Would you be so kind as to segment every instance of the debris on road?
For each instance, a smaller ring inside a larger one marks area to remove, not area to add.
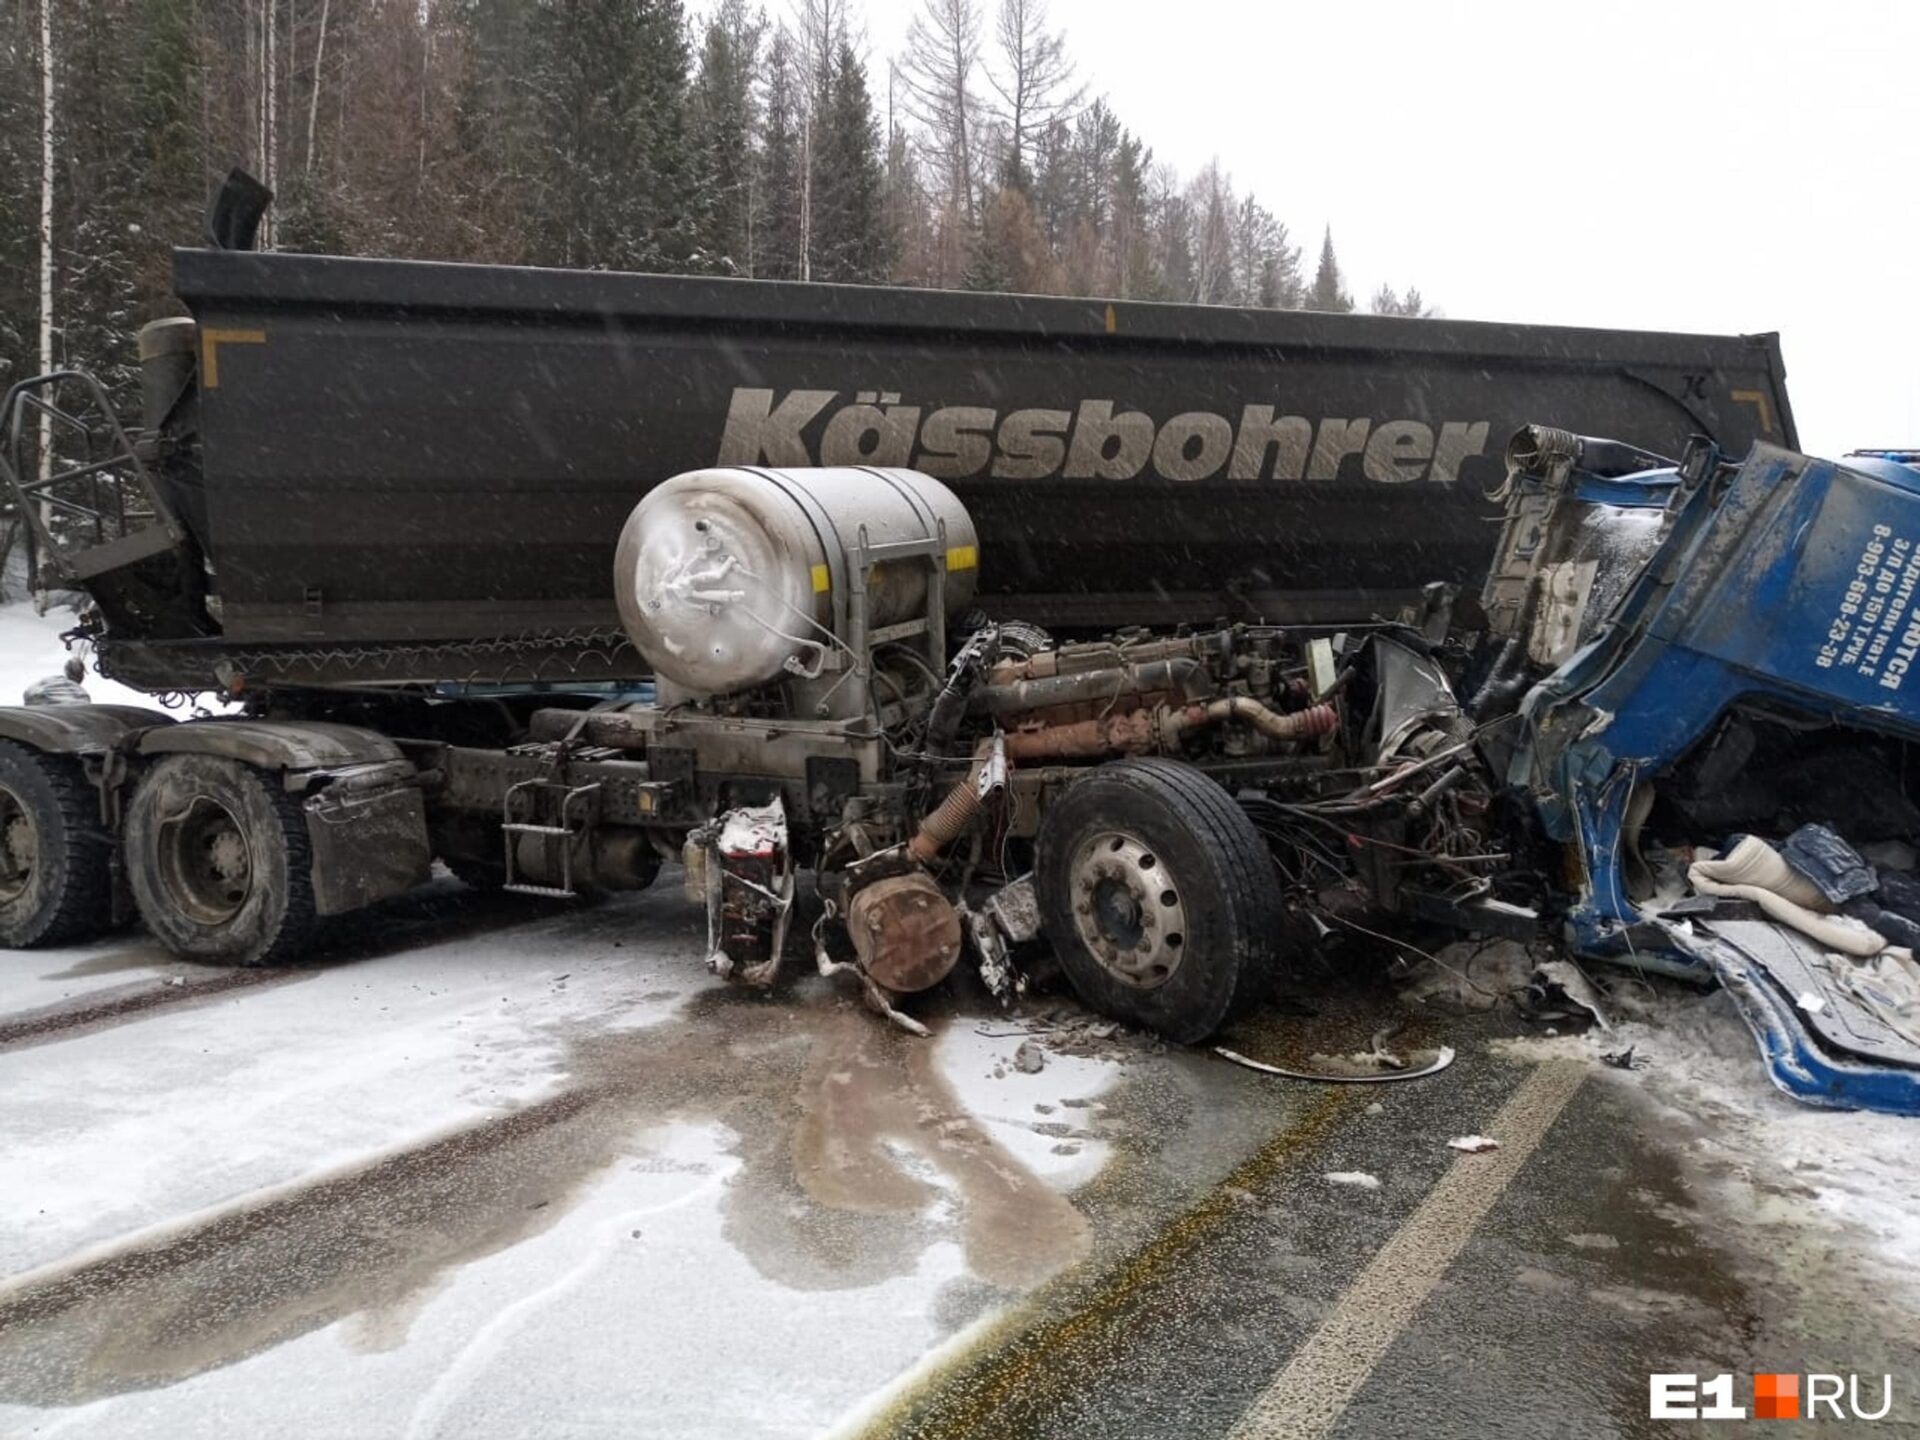
[[[1469,1154],[1486,1153],[1500,1148],[1500,1142],[1492,1137],[1477,1134],[1453,1138],[1448,1143],[1449,1148]]]
[[[1544,996],[1583,1014],[1602,1030],[1612,1029],[1597,987],[1575,963],[1563,959],[1541,964],[1534,972],[1532,983]]]
[[[1046,1054],[1033,1040],[1024,1040],[1017,1048],[1013,1057],[1013,1064],[1015,1069],[1024,1073],[1032,1074],[1040,1072],[1046,1065]]]
[[[1356,1064],[1347,1069],[1331,1069],[1319,1072],[1298,1071],[1258,1061],[1227,1047],[1216,1046],[1213,1053],[1233,1063],[1260,1073],[1291,1079],[1320,1083],[1378,1083],[1419,1079],[1438,1073],[1452,1064],[1456,1053],[1450,1046],[1412,1052],[1398,1069],[1375,1068],[1368,1070]],[[1314,1055],[1315,1061],[1326,1061],[1332,1057]],[[1355,1057],[1339,1057],[1351,1063]]]
[[[1324,1177],[1328,1182],[1338,1185],[1370,1190],[1378,1190],[1381,1186],[1381,1181],[1374,1175],[1364,1172],[1329,1172]]]

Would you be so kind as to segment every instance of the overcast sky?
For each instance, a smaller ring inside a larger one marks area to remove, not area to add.
[[[1329,221],[1353,295],[1414,282],[1451,317],[1690,331],[1780,331],[1802,444],[1814,451],[1920,444],[1920,262],[1920,4],[1858,0],[1591,0],[1590,4],[1350,0],[1308,5],[1210,0],[1050,0],[1087,80],[1160,155],[1188,174],[1213,156],[1289,225],[1311,258]],[[865,0],[867,37],[877,97],[919,0]]]

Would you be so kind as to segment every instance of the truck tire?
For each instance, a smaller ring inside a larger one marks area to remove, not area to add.
[[[1263,990],[1276,962],[1283,902],[1267,845],[1233,797],[1191,765],[1157,757],[1108,762],[1074,781],[1044,815],[1039,829],[1036,871],[1043,927],[1074,989],[1086,1003],[1114,1018],[1151,1029],[1178,1043],[1197,1043]]]
[[[112,840],[99,819],[99,802],[76,760],[43,754],[11,741],[0,741],[0,944],[14,948],[71,943],[106,929],[112,912]]]
[[[154,763],[135,789],[126,820],[125,859],[135,904],[152,934],[178,956],[207,963],[250,966],[284,963],[296,957],[311,937],[316,918],[310,847],[302,805],[279,785],[277,778],[229,757],[176,753]]]

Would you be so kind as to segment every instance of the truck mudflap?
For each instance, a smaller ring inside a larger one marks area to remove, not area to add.
[[[350,771],[309,798],[304,805],[311,851],[316,913],[323,916],[345,913],[403,893],[428,880],[431,872],[431,847],[422,794],[410,778],[393,778],[387,767],[369,766],[362,782]]]
[[[1911,961],[1889,960],[1896,969],[1884,975],[1855,961],[1829,956],[1805,937],[1770,920],[1717,920],[1693,922],[1690,948],[1710,964],[1757,1041],[1770,1079],[1781,1091],[1803,1102],[1835,1109],[1862,1109],[1909,1116],[1920,1115],[1920,990],[1920,972]]]

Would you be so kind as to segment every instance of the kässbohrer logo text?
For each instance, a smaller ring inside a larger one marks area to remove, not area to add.
[[[942,479],[988,476],[1006,479],[1131,479],[1148,472],[1176,481],[1267,479],[1321,481],[1338,479],[1350,458],[1359,475],[1378,483],[1454,482],[1463,460],[1485,453],[1490,421],[1444,421],[1436,427],[1418,419],[1318,418],[1284,414],[1272,405],[1246,404],[1235,419],[1209,411],[1186,411],[1160,421],[1142,411],[1117,409],[1111,400],[1085,399],[1074,409],[1023,408],[1005,412],[983,406],[926,407],[902,402],[895,392],[735,388],[731,399],[717,463],[724,465],[868,465],[910,467]],[[808,431],[827,416],[811,444]]]

